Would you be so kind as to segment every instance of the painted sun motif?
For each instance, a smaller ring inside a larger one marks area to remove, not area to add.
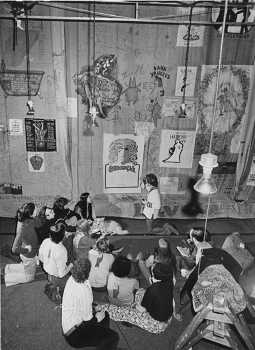
[[[238,127],[245,112],[246,102],[247,102],[249,85],[250,80],[246,72],[241,69],[235,69],[231,67],[224,67],[222,70],[217,98],[215,115],[214,132],[218,134],[223,134],[232,131]],[[217,70],[215,67],[213,70],[205,75],[202,82],[202,86],[200,98],[200,125],[201,131],[205,132],[210,130],[212,126],[213,113],[214,93],[216,88]]]

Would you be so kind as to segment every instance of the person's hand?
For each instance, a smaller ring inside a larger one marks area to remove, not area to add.
[[[105,311],[103,310],[99,311],[95,314],[95,318],[96,317],[98,322],[101,322],[105,317]]]

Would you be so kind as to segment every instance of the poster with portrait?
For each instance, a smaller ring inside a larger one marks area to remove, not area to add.
[[[140,185],[143,160],[144,144],[144,135],[135,136],[132,134],[122,134],[118,135],[108,134],[104,134],[103,159],[104,193],[137,193],[141,192]]]
[[[187,130],[173,130],[163,129],[161,132],[161,140],[159,158],[159,167],[178,168],[192,168],[194,147],[195,143],[196,132]]]
[[[195,90],[197,67],[193,66],[189,66],[188,68],[187,66],[187,76],[186,85],[185,96],[188,97],[194,96]],[[180,65],[177,69],[176,83],[175,96],[183,96],[183,90],[182,92],[183,83],[183,79],[185,75],[185,67]]]
[[[191,47],[201,47],[203,46],[204,38],[204,33],[205,27],[203,26],[198,26],[192,25],[191,27],[190,36],[189,36],[188,35],[188,26],[186,25],[179,25],[178,29],[176,46],[179,47],[185,47],[187,46],[188,38],[189,37],[189,45]]]

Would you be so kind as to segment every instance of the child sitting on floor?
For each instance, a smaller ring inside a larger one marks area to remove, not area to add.
[[[98,239],[95,247],[90,250],[88,254],[88,257],[91,263],[91,268],[89,278],[90,283],[92,287],[96,290],[106,290],[107,281],[110,270],[114,261],[114,256],[110,252],[109,241],[106,237]]]
[[[135,291],[139,288],[139,283],[137,279],[128,277],[131,269],[131,261],[127,258],[123,256],[119,256],[113,263],[111,271],[108,278],[107,288],[108,292],[109,298],[110,303],[120,306],[127,305],[131,305],[134,300]]]

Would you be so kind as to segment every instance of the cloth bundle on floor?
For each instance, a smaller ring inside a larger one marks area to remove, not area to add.
[[[213,303],[213,296],[218,294],[223,293],[235,312],[239,313],[245,309],[246,305],[246,301],[243,290],[239,284],[235,280],[229,271],[222,265],[218,264],[219,265],[212,265],[208,267],[200,274],[198,279],[192,291],[192,298],[194,310],[197,312],[203,307],[210,303]]]
[[[151,333],[158,334],[164,332],[167,327],[170,323],[172,318],[167,322],[160,322],[152,318],[148,312],[144,312],[142,313],[135,308],[131,306],[124,306],[120,307],[115,305],[109,304],[103,304],[101,308],[109,313],[111,319],[115,321],[126,322],[141,328]],[[135,303],[141,304],[145,291],[144,289],[140,289],[136,292],[135,299]]]

